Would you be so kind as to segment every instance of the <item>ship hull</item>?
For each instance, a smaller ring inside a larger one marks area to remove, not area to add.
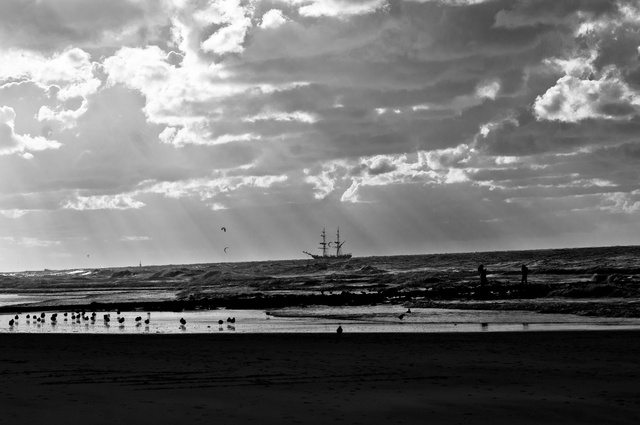
[[[314,259],[317,260],[340,260],[353,258],[351,254],[346,254],[338,256],[333,256],[329,255],[325,256],[320,255],[306,254],[309,255]]]

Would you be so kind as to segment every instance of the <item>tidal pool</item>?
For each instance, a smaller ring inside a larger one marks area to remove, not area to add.
[[[543,314],[526,311],[505,311],[417,308],[409,310],[400,306],[383,305],[360,307],[338,307],[316,306],[270,310],[239,310],[225,309],[172,312],[150,312],[148,317],[146,311],[129,311],[118,314],[114,311],[97,311],[93,321],[90,311],[85,312],[85,318],[72,319],[73,311],[58,311],[56,323],[52,322],[51,317],[55,311],[46,311],[44,321],[37,322],[36,317],[41,317],[41,312],[25,313],[19,314],[17,321],[14,314],[0,314],[0,333],[108,333],[112,334],[197,333],[219,333],[224,332],[247,333],[264,333],[335,332],[339,325],[346,332],[497,332],[582,330],[640,329],[640,318],[615,318],[589,317],[567,314]],[[111,321],[107,322],[102,317],[108,313]],[[186,323],[182,325],[179,319],[184,319]],[[149,324],[143,323],[149,316]],[[118,318],[124,318],[120,324]]]

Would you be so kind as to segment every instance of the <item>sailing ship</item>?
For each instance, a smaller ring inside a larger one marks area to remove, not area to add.
[[[336,259],[348,259],[352,257],[352,253],[342,253],[342,246],[347,241],[340,242],[340,236],[339,227],[337,230],[336,241],[332,242],[327,242],[325,229],[323,228],[321,235],[321,240],[319,249],[322,251],[322,254],[312,254],[308,252],[304,251],[302,252],[310,256],[314,259],[325,259],[329,260]],[[328,250],[335,247],[336,251],[335,255],[329,254]]]

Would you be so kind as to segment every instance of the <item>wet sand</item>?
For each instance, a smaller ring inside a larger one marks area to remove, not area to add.
[[[576,332],[416,334],[238,334],[190,335],[6,334],[0,338],[0,423],[20,423],[111,424],[115,423],[322,424],[514,424],[624,424],[640,422],[640,331],[582,331]]]

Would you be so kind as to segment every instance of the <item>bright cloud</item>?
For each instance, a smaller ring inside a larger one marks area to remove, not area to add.
[[[29,135],[20,135],[15,133],[15,125],[16,113],[11,107],[0,107],[0,155],[6,155],[14,153],[26,153],[37,151],[41,151],[49,149],[58,149],[62,145],[58,142],[53,140],[49,140],[41,136],[33,137]]]
[[[537,98],[534,107],[536,114],[539,119],[555,120],[567,122],[575,122],[591,118],[614,119],[629,119],[637,115],[640,110],[640,93],[631,89],[615,72],[605,73],[599,80],[581,79],[568,75],[559,79],[556,85]]]
[[[334,17],[358,15],[370,13],[386,5],[386,0],[359,0],[355,1],[335,0],[295,0],[294,2],[302,5],[299,9],[299,13],[304,16],[316,17],[323,16]]]
[[[281,10],[277,9],[271,9],[263,15],[261,24],[260,25],[261,28],[269,29],[270,28],[276,28],[287,22],[286,18],[283,14]]]
[[[145,203],[135,200],[131,195],[125,194],[117,194],[119,195],[78,196],[64,204],[62,208],[66,209],[81,210],[115,210],[138,209],[144,207]]]

